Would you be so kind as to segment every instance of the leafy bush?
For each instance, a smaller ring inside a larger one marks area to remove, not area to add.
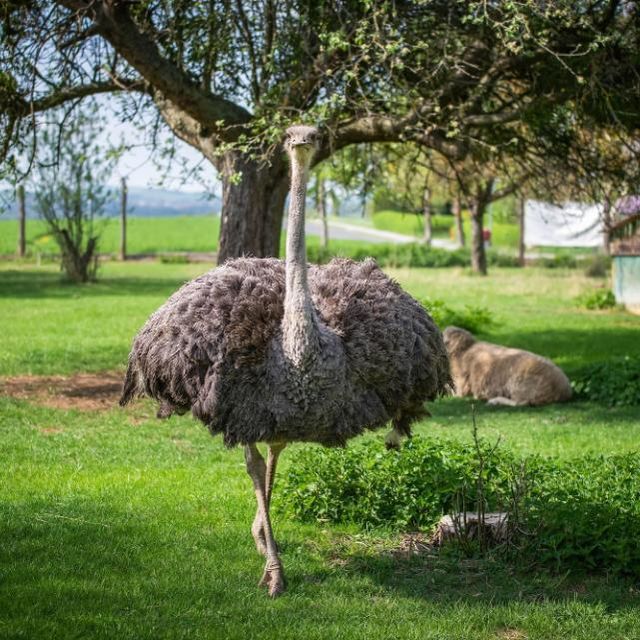
[[[584,268],[584,272],[587,277],[602,278],[607,276],[611,267],[611,258],[612,257],[600,254],[596,254],[588,257],[583,261]]]
[[[451,325],[466,329],[474,333],[480,333],[496,324],[494,317],[491,311],[486,308],[468,305],[462,310],[455,310],[446,305],[443,301],[437,299],[433,300],[424,299],[420,302],[430,314],[441,329]]]
[[[609,406],[629,406],[640,405],[640,357],[633,358],[628,356],[621,359],[614,359],[604,362],[592,364],[581,371],[572,381],[574,391],[579,397]]]
[[[551,269],[572,269],[577,267],[577,260],[575,256],[569,253],[559,253],[551,257],[541,258],[535,261],[536,265]]]
[[[164,264],[188,264],[190,261],[188,255],[184,254],[160,254],[160,262]]]
[[[615,297],[612,291],[604,288],[600,288],[592,291],[586,292],[576,298],[578,305],[590,310],[601,310],[616,307],[616,302]]]
[[[283,479],[284,489],[278,492],[278,508],[301,520],[356,524],[364,529],[379,528],[397,531],[430,530],[443,514],[460,510],[466,495],[466,510],[473,510],[482,456],[483,503],[487,510],[509,510],[518,468],[526,468],[526,485],[519,499],[519,526],[526,532],[516,543],[515,552],[560,569],[602,568],[640,575],[640,472],[640,454],[590,457],[560,462],[550,458],[533,457],[518,461],[512,454],[480,442],[478,451],[473,444],[416,437],[397,451],[386,451],[380,439],[372,440],[345,450],[306,448],[298,452]]]
[[[356,523],[364,528],[381,527],[396,530],[430,529],[444,513],[453,509],[462,488],[472,486],[477,465],[474,447],[470,444],[446,443],[415,437],[404,444],[401,451],[386,451],[381,441],[373,440],[345,449],[308,448],[298,452],[283,481],[286,486],[281,495],[280,506],[299,519],[306,521],[320,520],[341,523]],[[509,458],[494,455],[488,463],[488,475],[491,479],[490,504],[495,506],[506,494]]]
[[[322,264],[328,262],[335,255],[346,257],[356,260],[362,260],[368,257],[374,258],[381,267],[434,267],[468,266],[470,262],[470,255],[468,251],[464,250],[449,251],[444,249],[430,248],[418,243],[410,243],[401,245],[353,243],[352,245],[342,246],[338,245],[338,251],[323,249],[322,247],[310,244],[307,248],[307,254],[309,262]]]
[[[529,530],[535,532],[522,548],[543,564],[552,564],[557,569],[603,569],[640,576],[640,483],[640,453],[622,455],[588,457],[566,461],[560,464],[553,460],[537,461],[537,468],[533,473],[534,480],[525,503],[525,513]]]
[[[512,254],[489,250],[487,253],[487,258],[489,266],[510,267],[520,267],[519,259],[516,255]]]

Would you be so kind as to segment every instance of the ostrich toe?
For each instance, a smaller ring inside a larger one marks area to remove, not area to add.
[[[269,597],[275,598],[285,591],[285,584],[284,575],[281,563],[278,561],[270,561],[268,560],[262,577],[259,582],[259,586],[268,588]]]

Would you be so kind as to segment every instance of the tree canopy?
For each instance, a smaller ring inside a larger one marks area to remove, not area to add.
[[[459,162],[470,154],[480,159],[502,152],[516,157],[533,147],[543,163],[545,153],[564,158],[576,149],[576,131],[609,129],[619,136],[636,135],[640,119],[640,29],[637,3],[618,0],[497,2],[353,0],[211,0],[193,3],[186,0],[7,0],[1,9],[0,92],[1,156],[9,160],[19,145],[28,145],[40,113],[54,107],[69,108],[87,96],[103,93],[121,93],[126,117],[134,117],[140,107],[151,106],[174,134],[200,150],[219,171],[224,185],[220,258],[247,252],[257,255],[277,254],[288,171],[279,146],[283,128],[295,120],[320,125],[323,135],[316,163],[348,145],[366,142],[415,142]]]

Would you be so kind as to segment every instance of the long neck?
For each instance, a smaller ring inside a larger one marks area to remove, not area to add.
[[[283,323],[283,346],[286,357],[295,365],[299,366],[310,359],[318,345],[317,328],[307,280],[307,266],[305,236],[305,204],[308,173],[307,164],[291,153],[291,189],[287,230],[286,253],[286,287]]]

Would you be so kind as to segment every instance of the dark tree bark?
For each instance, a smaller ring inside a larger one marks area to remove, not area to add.
[[[471,217],[471,261],[472,271],[483,275],[487,275],[487,261],[483,235],[483,223],[485,206],[479,201],[475,201],[472,206]]]
[[[525,265],[525,199],[526,198],[522,197],[518,199],[519,211],[519,250],[518,261],[520,266],[524,267]]]
[[[231,258],[244,255],[257,257],[278,256],[282,226],[284,206],[288,190],[287,165],[282,157],[274,157],[269,167],[249,159],[240,152],[229,151],[223,156],[218,168],[222,177],[223,189],[221,223],[218,253],[218,263],[220,264]]]
[[[430,247],[432,243],[432,224],[431,201],[431,193],[429,187],[425,186],[423,193],[423,223],[424,227],[423,238],[423,244]]]
[[[491,200],[494,179],[490,178],[484,183],[479,185],[473,197],[471,209],[471,230],[472,234],[471,243],[471,264],[473,272],[483,275],[487,275],[487,259],[483,234],[483,229],[484,217],[487,206]]]
[[[611,251],[610,244],[611,212],[611,199],[607,196],[605,196],[603,206],[603,250],[606,255],[610,255]]]
[[[452,207],[452,211],[454,216],[456,229],[456,239],[460,248],[464,248],[466,244],[465,234],[464,229],[462,217],[461,204],[460,198],[457,195],[453,200]]]

